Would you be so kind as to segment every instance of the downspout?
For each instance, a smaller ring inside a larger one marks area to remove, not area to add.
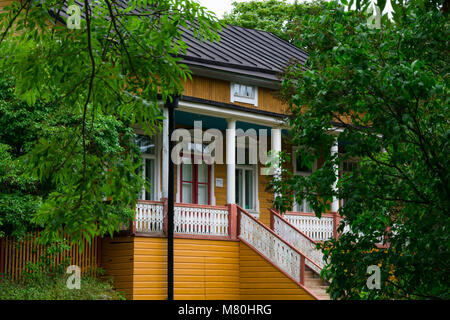
[[[174,298],[174,164],[171,158],[174,143],[171,138],[175,125],[175,120],[174,109],[178,107],[179,96],[173,96],[166,101],[165,106],[168,110],[168,122],[169,128],[168,132],[169,138],[169,156],[167,160],[168,162],[168,201],[167,224],[167,292],[168,294],[167,299],[172,302]]]

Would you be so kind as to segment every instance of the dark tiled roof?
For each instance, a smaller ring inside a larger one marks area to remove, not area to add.
[[[190,64],[217,69],[232,71],[240,73],[247,73],[241,71],[249,71],[253,75],[271,79],[277,79],[276,75],[283,71],[287,64],[293,61],[304,64],[308,56],[307,53],[269,32],[245,28],[231,25],[228,25],[219,32],[220,42],[201,42],[194,38],[191,31],[184,28],[183,39],[188,46],[187,53],[183,57],[185,63]]]
[[[304,64],[308,56],[307,53],[275,35],[269,32],[245,28],[231,25],[227,25],[219,32],[220,42],[200,41],[194,37],[192,30],[186,29],[182,27],[183,33],[182,37],[188,46],[186,54],[179,56],[183,58],[183,63],[193,66],[241,74],[271,80],[278,80],[279,76],[287,65],[292,62]],[[116,2],[120,7],[124,8],[128,5],[126,0],[117,0]],[[75,0],[75,3],[83,8],[83,0]],[[64,7],[60,16],[67,17],[65,13],[67,7]],[[83,17],[85,12],[81,10]]]

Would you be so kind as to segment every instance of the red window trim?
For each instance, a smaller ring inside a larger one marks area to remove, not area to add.
[[[198,182],[198,164],[194,163],[194,157],[199,157],[191,154],[192,175],[192,181],[183,180],[183,163],[180,164],[180,193],[179,191],[180,197],[180,202],[183,203],[183,193],[182,189],[183,183],[192,183],[192,204],[198,204],[198,184],[207,185],[208,201],[207,205],[211,205],[211,165],[207,165],[208,167],[208,171],[207,182]]]

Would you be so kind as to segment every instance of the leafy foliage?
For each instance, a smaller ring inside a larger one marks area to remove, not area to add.
[[[2,77],[0,81],[0,236],[9,235],[20,239],[34,225],[31,221],[41,203],[42,197],[45,192],[43,188],[36,179],[24,175],[25,168],[17,158],[30,151],[37,138],[37,133],[41,131],[41,124],[50,111],[42,104],[37,103],[32,107],[14,97],[14,90],[11,82]]]
[[[75,195],[77,190],[69,191],[70,185],[77,183],[77,173],[82,171],[83,155],[81,141],[74,138],[73,124],[81,122],[80,116],[61,112],[57,107],[38,101],[30,107],[15,96],[11,81],[3,80],[1,84],[0,114],[1,118],[0,140],[5,143],[0,145],[2,150],[0,163],[2,184],[0,196],[2,232],[17,237],[23,236],[26,231],[40,226],[48,229],[41,240],[50,242],[56,238],[63,225],[66,232],[81,237],[80,226],[93,228],[84,232],[85,236],[99,231],[97,226],[99,221],[100,232],[106,232],[101,228],[109,224],[109,232],[113,231],[116,224],[129,221],[133,214],[130,205],[140,190],[142,182],[134,172],[117,183],[127,183],[127,189],[110,182],[119,173],[105,171],[108,167],[105,163],[119,168],[126,166],[136,169],[140,165],[139,151],[134,142],[134,134],[128,125],[129,121],[122,121],[111,116],[99,115],[93,120],[91,130],[86,138],[87,158],[93,163],[87,167],[91,176],[96,176],[90,189],[96,197],[97,204],[88,210],[82,207],[70,214],[65,211],[72,205],[69,201],[62,204],[54,203],[64,198],[64,191]],[[111,201],[108,203],[102,200],[111,196],[114,192],[124,200],[122,193],[131,198],[126,202]],[[65,145],[71,148],[69,153],[64,149]],[[53,209],[52,204],[60,209]]]
[[[283,166],[282,178],[273,182],[274,191],[282,195],[276,199],[275,205],[283,211],[291,208],[294,198],[300,203],[306,197],[318,217],[329,210],[333,196],[346,201],[339,211],[343,219],[339,229],[340,239],[327,241],[321,246],[328,264],[321,275],[331,282],[329,292],[334,299],[448,299],[450,290],[449,265],[450,192],[449,153],[450,117],[448,83],[449,65],[449,34],[448,3],[444,1],[392,1],[392,19],[383,13],[380,29],[369,28],[367,11],[370,1],[342,1],[342,5],[335,1],[315,1],[305,4],[304,14],[294,17],[288,29],[280,29],[285,38],[310,53],[306,66],[294,66],[286,72],[283,85],[283,94],[291,104],[291,142],[301,150],[303,165],[311,167],[316,159],[321,166],[308,177],[293,175],[288,165]],[[255,26],[272,32],[277,21],[270,17],[265,22],[262,8],[269,6],[277,7],[277,1],[255,3],[262,10],[244,14],[251,5],[239,4],[239,14],[234,15],[235,21],[244,26]],[[380,266],[382,288],[369,290],[367,268],[371,265]],[[342,161],[358,158],[358,165],[354,171],[342,175],[336,187],[335,168],[342,168]],[[336,138],[339,142],[339,156],[332,156],[329,151]],[[290,163],[289,156],[283,154],[283,162]],[[378,1],[377,5],[383,8],[386,1]],[[287,5],[282,0],[278,5]]]
[[[13,159],[10,153],[10,147],[4,144],[0,144],[0,225],[1,229],[0,234],[0,238],[8,234],[19,238],[23,236],[30,227],[33,215],[39,207],[41,198],[36,193],[34,180],[25,178],[21,174],[21,170]]]
[[[0,300],[125,300],[122,294],[114,290],[111,281],[107,279],[101,279],[89,276],[85,276],[81,278],[81,282],[80,289],[68,289],[66,283],[67,279],[67,275],[63,274],[58,274],[54,276],[43,276],[37,279],[29,279],[18,283],[8,279],[0,279]]]
[[[233,10],[228,14],[224,14],[223,22],[228,24],[241,26],[243,27],[271,32],[285,40],[297,45],[296,36],[293,32],[296,25],[296,21],[301,17],[308,14],[313,14],[321,9],[325,4],[316,2],[314,6],[297,1],[291,3],[284,0],[269,0],[261,1],[253,0],[246,2],[233,2]]]
[[[330,2],[327,9],[315,16],[304,17],[297,25],[298,39],[309,50],[310,58],[306,69],[295,67],[288,72],[284,84],[285,94],[290,96],[293,104],[291,125],[294,143],[305,148],[315,148],[307,161],[324,156],[324,165],[308,178],[290,177],[284,191],[306,190],[297,194],[299,200],[305,197],[312,203],[317,215],[325,211],[333,197],[347,200],[338,212],[345,218],[340,226],[341,238],[325,243],[324,252],[329,264],[322,273],[325,278],[331,280],[330,291],[333,298],[354,299],[397,298],[449,298],[449,277],[447,272],[449,265],[450,190],[449,155],[450,113],[448,96],[448,15],[440,10],[439,4],[424,1],[396,7],[392,22],[385,14],[381,19],[381,29],[369,29],[364,11],[367,6],[361,5],[361,10],[347,10],[335,2]],[[359,165],[353,172],[343,176],[334,190],[334,171],[344,159],[359,158]],[[381,269],[382,289],[369,290],[366,285],[367,277],[366,270],[369,265],[378,265]],[[335,132],[340,142],[342,154],[336,157],[329,154],[334,138],[330,133],[338,126],[343,132]],[[389,246],[383,250],[378,249],[379,242]],[[346,225],[350,230],[343,232]]]
[[[154,134],[162,118],[158,103],[181,91],[181,82],[190,76],[187,67],[179,62],[187,47],[182,38],[183,29],[192,29],[199,39],[218,39],[215,31],[221,27],[214,15],[194,1],[169,0],[161,1],[128,1],[128,8],[123,8],[115,0],[83,1],[81,29],[69,29],[62,23],[67,17],[61,10],[65,1],[60,0],[42,1],[21,0],[12,2],[0,16],[0,70],[3,75],[12,76],[15,95],[26,103],[39,123],[31,125],[39,130],[38,139],[11,151],[24,153],[20,160],[24,170],[23,177],[39,183],[42,194],[42,203],[32,220],[46,229],[41,234],[44,240],[52,241],[63,227],[73,241],[111,233],[132,217],[137,195],[143,183],[138,170],[139,158],[136,154],[131,127],[140,125],[150,134]],[[11,118],[12,129],[20,130],[19,113],[15,113],[16,118]],[[8,140],[21,139],[11,131]],[[45,115],[45,120],[38,116]]]

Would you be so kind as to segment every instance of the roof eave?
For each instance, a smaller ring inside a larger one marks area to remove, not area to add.
[[[192,72],[195,75],[233,82],[239,82],[251,85],[255,85],[259,87],[263,87],[278,90],[281,86],[281,77],[277,74],[272,74],[255,71],[245,70],[238,68],[214,65],[184,60],[180,63],[186,64]]]

